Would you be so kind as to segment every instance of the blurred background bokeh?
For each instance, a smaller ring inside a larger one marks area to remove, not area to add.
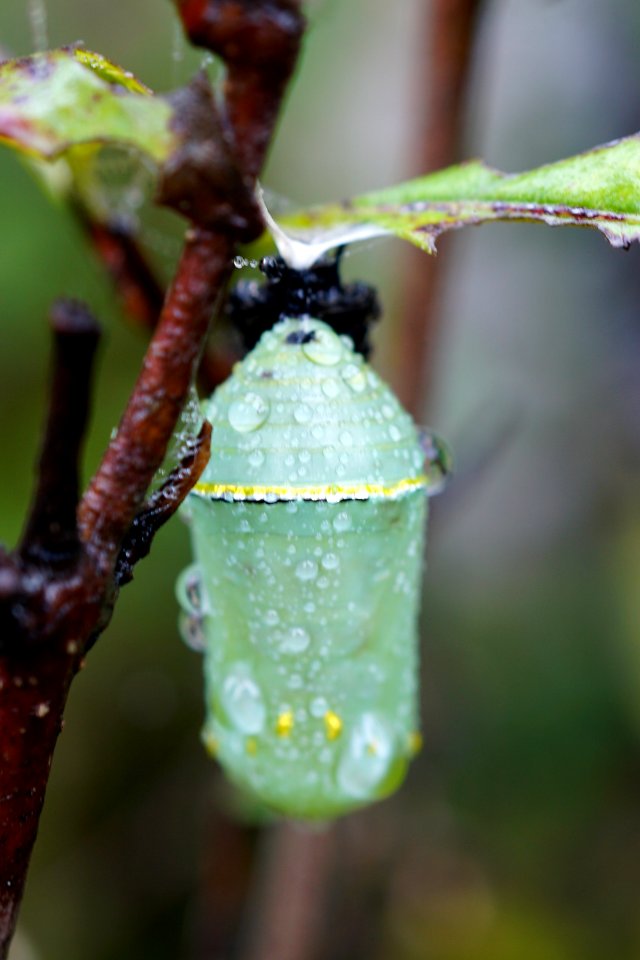
[[[423,619],[424,749],[398,796],[341,824],[336,868],[354,924],[373,924],[366,960],[640,960],[640,250],[614,251],[596,233],[504,224],[470,230],[440,243],[447,256],[431,397],[424,418],[450,441],[459,465],[457,480],[433,505]],[[254,833],[233,840],[230,797],[197,739],[202,713],[200,662],[178,640],[173,584],[189,558],[186,530],[175,520],[163,532],[121,597],[112,623],[72,688],[12,960],[167,960],[218,957],[194,945],[205,918],[227,909],[238,860],[251,855]],[[486,3],[476,44],[464,150],[503,170],[523,170],[634,131],[640,126],[640,5],[634,0],[496,0]],[[416,172],[410,155],[422,94],[417,86],[426,0],[318,0],[310,5],[312,27],[264,180],[269,188],[296,204],[341,197],[397,181]],[[0,472],[0,540],[15,543],[27,507],[45,399],[48,304],[60,292],[85,298],[105,324],[85,473],[94,467],[125,402],[144,350],[144,337],[124,322],[109,284],[68,212],[53,205],[14,155],[0,152],[0,287],[3,468]],[[130,69],[157,91],[184,83],[203,59],[182,45],[169,0],[46,0],[48,45],[82,41]],[[359,248],[348,254],[346,273],[379,285],[385,307],[375,363],[392,381],[395,374],[394,315],[402,306],[405,250],[398,240]],[[34,48],[27,2],[0,7],[0,45],[22,55]],[[169,260],[177,248],[176,225],[165,218],[150,227],[146,238],[156,256]],[[357,960],[346,929],[328,923],[323,958]],[[226,871],[217,886],[210,878],[218,849]]]

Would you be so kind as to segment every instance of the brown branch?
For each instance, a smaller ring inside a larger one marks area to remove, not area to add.
[[[475,32],[483,0],[434,0],[425,6],[424,19],[425,55],[421,58],[416,87],[422,98],[424,90],[428,92],[425,112],[418,118],[415,148],[415,166],[412,174],[417,175],[449,165],[458,159]],[[431,385],[437,336],[437,306],[444,265],[442,254],[437,260],[411,248],[407,255],[403,313],[400,328],[397,384],[401,400],[414,415],[420,415],[422,405]]]
[[[43,474],[22,546],[14,555],[0,551],[0,960],[5,960],[16,920],[69,685],[82,663],[84,653],[109,621],[120,580],[130,576],[132,563],[146,552],[154,532],[178,505],[205,462],[206,428],[193,458],[143,507],[145,492],[163,457],[194,375],[214,307],[228,276],[236,243],[255,237],[262,228],[252,186],[269,139],[286,78],[291,74],[298,44],[279,44],[271,0],[256,1],[238,8],[236,27],[246,20],[247,29],[239,31],[232,65],[234,110],[225,111],[226,123],[231,123],[229,138],[216,114],[213,96],[202,78],[180,95],[181,147],[164,167],[160,196],[194,222],[139,377],[116,434],[81,503],[78,514],[79,544],[75,537],[76,472],[79,447],[86,418],[89,371],[76,357],[58,349],[51,415],[42,460]],[[253,105],[242,106],[239,90],[252,97],[259,72],[272,97],[259,116]],[[256,65],[253,48],[261,23],[269,24],[269,56]],[[48,552],[71,546],[68,562],[57,569]],[[219,5],[218,0],[198,0],[202,19]],[[289,37],[288,17],[280,22],[281,33]],[[243,68],[251,76],[243,87]],[[76,391],[77,407],[72,404],[74,382]],[[237,156],[247,162],[238,168]]]
[[[255,853],[256,838],[260,828],[240,819],[231,811],[225,810],[225,804],[212,802],[209,806],[207,821],[200,846],[201,861],[198,888],[191,913],[191,921],[187,927],[184,947],[180,955],[195,960],[219,960],[237,955],[235,948],[244,908],[251,885]],[[223,777],[222,770],[216,770],[216,777]]]
[[[53,311],[54,360],[49,413],[40,463],[41,473],[31,515],[20,549],[14,554],[0,553],[0,959],[5,960],[15,924],[47,784],[53,750],[62,724],[62,714],[71,678],[79,666],[80,644],[76,639],[88,631],[97,614],[91,571],[87,568],[77,536],[75,514],[78,485],[78,459],[87,421],[91,368],[99,333],[96,323],[85,308],[71,301],[59,301]],[[82,605],[78,601],[81,589],[85,594]]]
[[[93,554],[99,554],[102,563],[113,564],[126,534],[141,505],[150,481],[163,460],[169,439],[174,429],[188,389],[194,377],[197,363],[218,294],[229,273],[234,242],[230,236],[216,234],[200,228],[189,231],[176,278],[168,294],[159,324],[145,357],[143,367],[116,434],[81,503],[79,515],[82,537]]]
[[[253,922],[249,931],[249,942],[243,956],[244,960],[316,960],[327,904],[329,880],[334,864],[335,829],[332,825],[318,831],[286,820],[272,827],[267,835],[262,872],[258,875]]]
[[[79,546],[76,518],[79,489],[79,457],[86,426],[93,361],[100,335],[98,324],[83,304],[61,299],[52,307],[51,322],[54,338],[53,375],[49,413],[39,465],[38,486],[19,552],[24,561],[50,563],[75,561]]]
[[[236,154],[240,167],[247,177],[254,179],[262,167],[285,89],[295,66],[305,25],[298,0],[175,0],[186,32],[191,42],[221,56],[228,66],[224,90],[228,121],[233,132]]]
[[[71,205],[78,222],[89,239],[96,254],[109,275],[127,316],[138,326],[147,331],[153,331],[158,321],[165,296],[162,286],[134,236],[127,230],[113,223],[104,223],[94,218],[81,202],[75,201]]]
[[[0,727],[1,733],[0,774],[0,908],[0,959],[5,960],[16,920],[45,794],[53,751],[62,723],[62,714],[73,670],[70,657],[57,645],[45,654],[39,653],[36,665],[34,656],[26,657],[17,664],[0,657]]]

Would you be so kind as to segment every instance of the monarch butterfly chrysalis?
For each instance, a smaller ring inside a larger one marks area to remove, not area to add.
[[[187,502],[196,564],[183,573],[178,588],[185,640],[204,649],[207,715],[202,739],[233,781],[281,813],[300,818],[327,819],[390,794],[400,783],[419,744],[417,705],[417,622],[429,477],[419,433],[397,398],[353,348],[353,342],[318,319],[305,316],[278,321],[205,404],[204,414],[213,424],[211,460]]]

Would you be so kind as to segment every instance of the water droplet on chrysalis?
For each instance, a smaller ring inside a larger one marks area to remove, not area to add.
[[[266,709],[260,689],[253,678],[249,665],[239,661],[231,666],[223,682],[221,693],[221,703],[231,722],[242,732],[248,734],[257,734],[263,729],[266,717]]]
[[[307,559],[300,562],[297,566],[295,572],[296,577],[303,581],[314,580],[318,572],[318,565],[313,559]]]
[[[432,496],[438,494],[444,489],[452,473],[453,468],[452,455],[449,447],[438,435],[427,429],[421,429],[419,433],[420,445],[424,455],[424,471],[427,478],[427,495]]]
[[[338,363],[342,357],[344,352],[343,346],[338,336],[330,330],[321,329],[315,331],[315,335],[313,339],[302,345],[302,351],[308,359],[317,364],[325,366],[332,366]]]
[[[264,424],[269,415],[270,405],[265,399],[254,393],[248,393],[233,401],[229,408],[228,414],[229,422],[234,429],[241,433],[246,433],[257,429]]]

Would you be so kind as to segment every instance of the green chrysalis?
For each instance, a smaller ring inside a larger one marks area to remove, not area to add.
[[[211,460],[187,502],[196,564],[181,577],[178,593],[184,611],[183,632],[189,643],[200,638],[204,647],[207,715],[202,739],[233,781],[282,814],[309,819],[331,818],[390,794],[401,782],[418,744],[417,620],[427,506],[425,456],[417,429],[390,389],[353,349],[353,343],[317,319],[284,319],[266,334],[205,405],[204,414],[213,424]]]

